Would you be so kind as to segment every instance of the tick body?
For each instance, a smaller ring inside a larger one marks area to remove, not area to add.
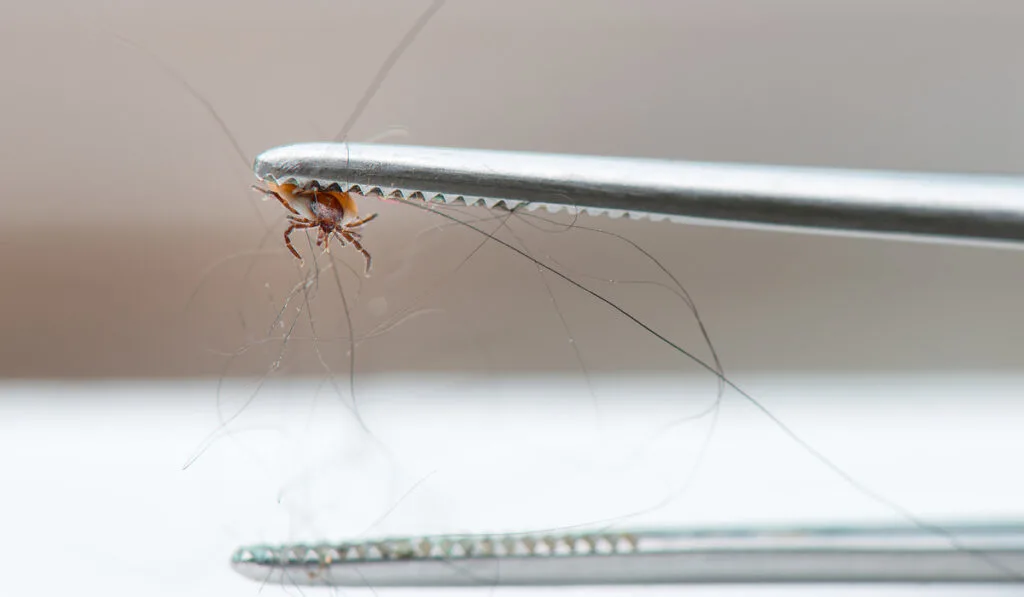
[[[324,190],[316,188],[302,189],[293,184],[283,184],[279,185],[267,182],[267,189],[255,186],[253,188],[279,201],[289,212],[287,218],[289,225],[284,233],[285,245],[294,256],[302,262],[302,258],[292,244],[290,234],[297,229],[317,229],[316,245],[328,253],[330,239],[332,235],[343,245],[350,244],[365,258],[365,271],[368,275],[371,267],[371,256],[361,244],[361,235],[358,229],[378,216],[375,213],[360,219],[354,198],[348,192]]]

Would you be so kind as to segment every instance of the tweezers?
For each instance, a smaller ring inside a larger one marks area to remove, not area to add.
[[[775,227],[833,233],[863,233],[952,240],[1010,242],[1024,241],[1024,176],[1012,176],[853,170],[780,166],[694,162],[431,147],[344,143],[310,143],[278,147],[265,151],[255,159],[254,172],[259,180],[330,187],[367,195],[512,209],[525,205],[636,217]]]
[[[321,143],[284,146],[265,151],[255,159],[254,172],[260,181],[337,190],[403,200],[486,206],[493,209],[545,208],[662,219],[776,227],[832,233],[863,233],[952,240],[1024,242],[1024,177],[865,171],[691,162],[386,145]],[[741,582],[1016,582],[1024,581],[1024,525],[1010,523],[988,527],[898,528],[845,528],[595,531],[553,535],[455,535],[391,538],[310,545],[254,546],[238,548],[231,561],[237,571],[258,581],[302,585],[359,586],[575,585]]]

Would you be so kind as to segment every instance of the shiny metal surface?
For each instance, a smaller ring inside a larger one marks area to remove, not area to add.
[[[911,529],[808,529],[756,531],[660,531],[579,533],[555,535],[519,535],[414,537],[318,545],[255,546],[238,549],[231,563],[237,572],[258,581],[302,585],[373,586],[605,585],[609,584],[782,582],[1021,582],[1024,574],[1024,528],[1014,527],[951,529],[949,537]]]
[[[254,172],[262,180],[334,183],[366,193],[378,189],[384,195],[396,192],[405,197],[418,192],[428,199],[472,203],[484,199],[489,206],[502,199],[509,206],[524,202],[646,214],[837,231],[931,236],[996,241],[1024,241],[1024,177],[863,171],[734,164],[696,163],[656,160],[387,145],[318,143],[282,146],[264,152],[255,159]]]

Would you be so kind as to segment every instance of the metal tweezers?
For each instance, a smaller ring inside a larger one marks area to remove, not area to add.
[[[955,240],[1009,242],[1024,241],[1024,177],[858,171],[543,154],[363,144],[301,144],[270,149],[257,157],[253,170],[261,181],[355,192],[362,195],[509,209],[542,206],[616,215],[769,226],[834,233],[862,233]],[[259,581],[301,585],[368,586],[565,585],[743,582],[1024,582],[1024,523],[1008,522],[999,525],[898,528],[837,528],[595,531],[534,535],[453,535],[357,540],[327,544],[242,547],[231,560],[237,571]]]
[[[941,533],[909,528],[820,528],[719,530],[669,529],[622,532],[597,531],[538,535],[452,535],[391,538],[333,543],[242,547],[235,551],[231,562],[237,572],[256,581],[278,584],[363,587],[432,586],[531,586],[696,583],[931,582],[1019,583],[1024,581],[1024,526],[1001,525],[990,527],[948,527]]]
[[[711,163],[427,147],[362,144],[313,143],[284,146],[265,151],[255,159],[254,170],[259,180],[330,186],[367,195],[506,208],[546,206],[615,215],[782,227],[792,230],[877,234],[968,241],[1024,242],[1024,177],[1011,176],[917,173]]]

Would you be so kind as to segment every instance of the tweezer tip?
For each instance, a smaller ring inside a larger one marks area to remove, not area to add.
[[[253,172],[259,180],[273,180],[282,181],[287,178],[301,174],[304,167],[311,161],[321,159],[330,154],[333,147],[335,152],[338,144],[326,143],[301,143],[274,147],[266,150],[257,155],[253,164]]]

